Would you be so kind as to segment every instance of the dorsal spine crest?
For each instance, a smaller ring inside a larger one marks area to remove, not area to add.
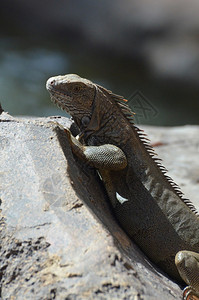
[[[191,211],[199,217],[199,213],[193,204],[190,200],[183,197],[183,195],[184,195],[179,186],[175,183],[171,177],[167,175],[168,170],[159,162],[163,161],[157,157],[154,156],[158,156],[157,155],[151,145],[150,140],[147,136],[142,129],[139,128],[135,125],[133,115],[134,117],[135,113],[131,111],[131,110],[127,103],[127,100],[125,99],[121,96],[114,94],[110,91],[106,90],[111,98],[117,105],[128,122],[136,134],[137,134],[140,141],[153,161],[159,169],[175,192],[182,202],[183,202],[188,206]]]

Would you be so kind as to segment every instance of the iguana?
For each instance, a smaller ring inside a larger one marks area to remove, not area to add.
[[[138,245],[149,258],[172,277],[177,280],[184,280],[188,285],[188,289],[185,294],[185,300],[191,296],[199,297],[199,215],[191,202],[184,198],[179,188],[167,174],[165,169],[161,164],[143,131],[134,124],[132,111],[123,97],[115,94],[101,86],[74,74],[62,75],[49,78],[46,85],[52,99],[56,104],[70,114],[80,131],[79,137],[75,138],[71,133],[67,131],[73,153],[82,160],[97,169],[107,191],[114,214],[124,230]]]

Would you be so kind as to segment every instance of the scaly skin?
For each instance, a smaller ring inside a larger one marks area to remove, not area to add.
[[[53,77],[47,81],[46,86],[51,96],[52,100],[72,116],[80,131],[79,141],[68,132],[73,153],[84,161],[97,168],[107,190],[114,214],[125,231],[139,246],[148,257],[172,277],[180,281],[183,279],[190,287],[191,295],[199,296],[199,218],[196,211],[191,202],[183,198],[182,193],[174,182],[167,176],[164,168],[154,156],[155,155],[143,132],[136,127],[133,123],[132,113],[122,97],[114,94],[102,87],[78,76],[73,74]],[[187,299],[191,296],[187,294]]]

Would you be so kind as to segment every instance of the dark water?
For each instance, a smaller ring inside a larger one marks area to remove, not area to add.
[[[199,107],[199,89],[196,87],[185,86],[187,84],[162,82],[157,79],[152,78],[147,72],[144,67],[130,61],[111,56],[105,57],[99,53],[88,53],[84,50],[83,52],[78,49],[78,45],[72,49],[64,45],[57,45],[40,42],[36,44],[27,42],[26,39],[0,38],[0,101],[4,109],[13,115],[49,116],[50,115],[66,115],[63,111],[57,109],[55,105],[51,103],[49,96],[45,88],[45,82],[51,76],[70,73],[76,73],[102,85],[116,93],[123,95],[128,100],[131,107],[136,113],[135,119],[137,123],[160,125],[168,125],[199,124],[199,119],[198,115]]]

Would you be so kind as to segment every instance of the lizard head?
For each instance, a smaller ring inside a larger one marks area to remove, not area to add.
[[[85,121],[90,119],[92,112],[92,105],[95,98],[96,88],[94,84],[90,81],[79,76],[75,74],[67,74],[69,75],[58,76],[52,77],[47,80],[46,87],[50,94],[52,101],[64,110],[70,114],[73,118],[82,122],[82,117]]]

